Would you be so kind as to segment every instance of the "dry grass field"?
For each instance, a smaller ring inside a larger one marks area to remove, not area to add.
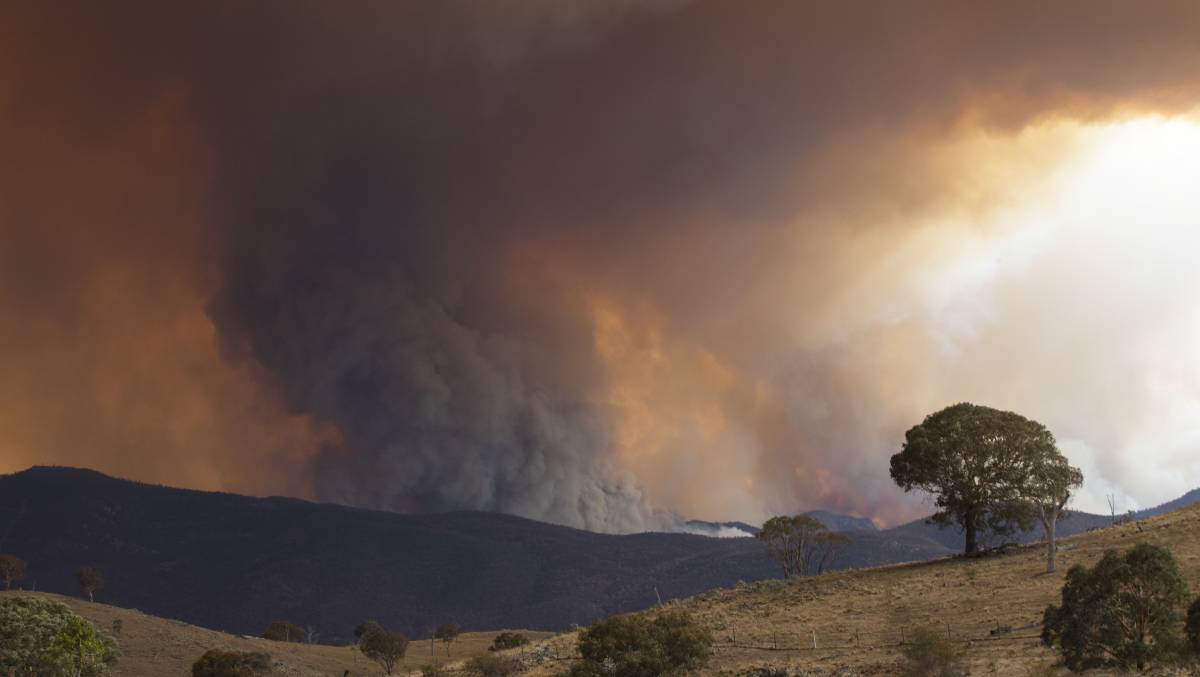
[[[1143,541],[1165,546],[1175,554],[1194,595],[1200,594],[1200,509],[1197,505],[1138,523],[1127,524],[1062,539],[1058,573],[1045,574],[1045,549],[1036,545],[977,559],[952,558],[922,563],[840,572],[791,581],[766,581],[714,591],[666,605],[690,611],[712,630],[719,649],[706,673],[717,675],[752,675],[762,668],[784,669],[788,675],[898,675],[903,667],[900,645],[918,627],[930,628],[948,636],[964,650],[967,674],[1015,676],[1068,674],[1065,669],[1053,667],[1057,657],[1038,641],[1042,612],[1049,603],[1058,603],[1066,570],[1075,563],[1094,564],[1107,548],[1124,549]],[[1173,667],[1150,673],[1164,675],[1200,675],[1200,667]],[[532,671],[533,675],[551,675],[561,667],[547,664]]]
[[[122,655],[112,674],[124,677],[166,677],[190,675],[191,663],[209,648],[269,652],[275,665],[274,675],[313,677],[342,677],[347,669],[352,677],[382,675],[378,666],[351,647],[277,642],[256,638],[240,637],[130,610],[52,594],[0,591],[0,595],[32,595],[61,601],[107,634],[112,634],[113,621],[120,619],[122,626],[118,641]],[[464,633],[450,646],[450,657],[446,656],[446,645],[438,641],[433,648],[429,639],[412,641],[403,665],[406,673],[426,664],[453,666],[472,656],[484,654],[498,631]],[[549,638],[553,633],[521,631],[533,639]]]
[[[769,581],[711,592],[676,604],[692,612],[711,628],[720,647],[712,668],[713,674],[741,674],[757,667],[787,667],[793,674],[840,675],[895,675],[904,659],[898,650],[903,636],[922,626],[944,633],[964,648],[970,675],[1032,675],[1055,662],[1055,656],[1039,643],[1042,610],[1050,603],[1058,603],[1067,568],[1077,563],[1094,564],[1107,548],[1123,549],[1143,541],[1163,546],[1173,551],[1195,596],[1200,593],[1200,506],[1194,506],[1148,520],[1081,534],[1062,541],[1058,572],[1045,574],[1045,550],[1035,545],[1004,554],[975,559],[956,558],[915,564],[834,573],[789,582]],[[1200,674],[1200,669],[1166,670],[1167,674]]]

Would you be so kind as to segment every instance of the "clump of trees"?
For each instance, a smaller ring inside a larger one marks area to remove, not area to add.
[[[978,553],[981,533],[987,531],[1001,535],[1031,528],[1035,519],[1041,521],[1046,535],[1048,570],[1054,571],[1056,555],[1055,527],[1075,489],[1082,483],[1082,474],[1059,452],[1053,435],[1044,425],[1015,413],[962,402],[927,416],[922,423],[908,430],[901,451],[890,458],[890,477],[906,491],[920,489],[936,496],[937,511],[930,520],[944,526],[956,523],[965,535],[964,552],[969,555]]]
[[[1042,639],[1046,646],[1059,646],[1067,667],[1074,671],[1111,665],[1124,669],[1142,669],[1152,660],[1179,648],[1180,609],[1186,602],[1188,590],[1172,554],[1163,547],[1142,543],[1123,553],[1109,550],[1094,567],[1074,566],[1068,571],[1061,606],[1049,605],[1044,613]]]
[[[304,629],[297,625],[285,620],[274,620],[263,633],[263,638],[269,640],[286,642],[303,643],[306,637],[306,633]]]
[[[445,623],[440,625],[435,629],[434,638],[440,640],[445,644],[447,655],[450,655],[450,646],[461,633],[461,629],[453,623]]]
[[[250,652],[228,651],[217,649],[210,649],[192,664],[192,677],[259,677],[270,674],[273,669],[270,654],[259,652]]]
[[[19,580],[24,579],[26,563],[22,560],[10,554],[0,554],[0,581],[3,581],[6,590],[11,589],[12,583]]]
[[[703,668],[711,656],[713,639],[710,632],[685,612],[665,612],[652,617],[642,614],[620,614],[608,617],[585,629],[579,635],[578,648],[582,659],[574,665],[570,673],[571,677],[593,677],[601,675],[614,675],[618,677],[636,677],[681,674]]]
[[[409,643],[409,639],[403,633],[387,630],[374,621],[368,621],[357,627],[355,633],[358,638],[358,648],[366,657],[380,665],[387,675],[392,675],[394,670],[402,661],[406,654]]]
[[[94,602],[94,595],[95,591],[101,589],[104,585],[104,577],[101,571],[91,566],[84,566],[76,570],[75,575],[76,581],[86,593],[90,602]]]
[[[92,625],[60,603],[39,598],[22,596],[0,600],[0,670],[41,675],[71,675],[81,677],[93,677],[104,674],[118,659],[117,647],[111,639],[98,632]]]
[[[489,647],[488,651],[498,651],[516,648],[529,644],[530,640],[525,634],[515,632],[505,631],[496,635],[491,646]]]
[[[756,537],[766,545],[769,556],[781,566],[785,578],[820,573],[834,563],[842,548],[849,543],[849,538],[843,534],[829,531],[819,520],[807,515],[772,517],[764,523]]]

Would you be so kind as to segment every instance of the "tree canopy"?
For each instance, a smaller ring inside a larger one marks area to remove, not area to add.
[[[839,551],[850,540],[845,535],[829,531],[819,520],[807,515],[772,517],[764,523],[756,537],[766,545],[769,556],[781,566],[785,578],[795,575],[801,576],[813,573],[819,573],[831,564]]]
[[[1032,498],[1053,502],[1064,495],[1060,492],[1039,493],[1031,482],[1041,468],[1059,468],[1056,458],[1061,458],[1054,437],[1044,425],[1015,413],[967,403],[960,403],[935,412],[907,431],[901,451],[891,457],[890,468],[892,479],[906,491],[917,489],[936,495],[937,512],[930,519],[939,524],[958,524],[965,533],[965,551],[969,554],[978,551],[980,531],[1010,533],[1017,528],[1026,529],[1033,524]]]
[[[53,675],[63,674],[90,677],[102,674],[118,659],[118,652],[112,640],[96,631],[92,625],[60,603],[28,596],[0,598],[0,670],[15,669],[22,673]]]
[[[402,633],[382,629],[369,632],[362,638],[359,646],[360,650],[365,656],[379,664],[383,669],[390,676],[403,659],[409,644],[408,638]]]
[[[1066,666],[1074,670],[1082,670],[1112,664],[1125,669],[1135,666],[1140,670],[1165,647],[1178,646],[1179,610],[1186,601],[1187,586],[1170,551],[1154,545],[1142,543],[1122,554],[1110,549],[1093,568],[1076,565],[1069,570],[1062,592],[1062,606],[1048,606],[1044,613],[1042,639],[1047,646],[1060,646]]]

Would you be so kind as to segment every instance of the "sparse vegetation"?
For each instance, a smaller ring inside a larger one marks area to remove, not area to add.
[[[922,423],[908,430],[901,451],[890,459],[891,478],[906,491],[920,489],[936,496],[937,511],[929,520],[940,525],[957,524],[965,535],[964,553],[976,554],[981,530],[1002,534],[1032,526],[1030,494],[1039,494],[1031,484],[1032,472],[1057,454],[1054,437],[1045,426],[1014,413],[960,402],[928,416]],[[1039,501],[1051,501],[1054,497],[1040,497]]]
[[[72,612],[63,604],[33,597],[0,598],[0,669],[10,669],[25,674],[50,675],[70,675],[78,677],[91,677],[105,673],[108,667],[116,662],[118,655],[114,642],[96,631],[90,623]]]
[[[1170,647],[1178,646],[1179,609],[1186,600],[1187,586],[1170,551],[1154,545],[1142,543],[1122,554],[1110,549],[1093,568],[1077,565],[1069,569],[1062,593],[1062,607],[1050,605],[1044,612],[1042,639],[1049,646],[1059,645],[1067,668],[1081,670],[1113,664],[1125,670],[1135,666],[1140,670]]]
[[[491,651],[497,651],[515,648],[529,644],[529,639],[525,634],[514,632],[506,631],[497,634],[488,650]]]
[[[271,658],[269,654],[258,652],[227,651],[218,649],[211,649],[203,654],[192,666],[192,677],[258,677],[270,674],[272,670]]]
[[[468,673],[484,677],[508,677],[521,671],[521,663],[514,658],[494,655],[482,655],[470,659],[466,664],[466,669]]]
[[[951,640],[942,633],[927,627],[918,627],[913,633],[901,650],[906,660],[902,674],[906,677],[960,677],[965,673],[961,664],[962,652]]]
[[[304,629],[292,623],[285,620],[276,620],[270,624],[263,634],[264,639],[275,641],[303,643],[305,640],[306,634]]]
[[[768,555],[781,566],[784,578],[819,573],[832,564],[841,548],[850,540],[843,534],[828,531],[819,520],[806,515],[772,517],[764,523],[756,537],[767,546]]]
[[[684,612],[673,611],[660,614],[652,618],[643,614],[620,614],[609,617],[582,631],[579,637],[579,651],[582,658],[571,670],[572,677],[590,677],[594,675],[614,675],[618,677],[650,677],[656,675],[679,674],[703,667],[711,656],[713,639],[708,630],[696,622],[692,616]]]
[[[94,595],[95,591],[101,589],[104,585],[104,577],[101,571],[91,566],[84,566],[76,570],[75,575],[76,580],[80,586],[87,594],[89,602],[94,602]]]
[[[10,554],[0,554],[0,578],[3,582],[6,590],[11,589],[12,583],[19,580],[24,579],[26,563],[22,560]]]
[[[391,675],[398,664],[404,659],[409,643],[408,637],[399,632],[389,631],[381,628],[380,630],[368,632],[361,640],[359,647],[363,654],[380,665],[387,675]]]

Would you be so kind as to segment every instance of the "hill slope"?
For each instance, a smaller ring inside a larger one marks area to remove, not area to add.
[[[752,538],[717,539],[685,534],[602,535],[499,514],[479,513],[404,515],[278,498],[263,499],[161,487],[114,479],[92,471],[58,468],[36,468],[0,478],[0,548],[30,562],[26,587],[71,594],[78,592],[71,573],[82,564],[98,566],[108,577],[98,599],[199,625],[241,634],[258,634],[276,617],[316,627],[326,640],[345,639],[356,624],[369,617],[414,636],[428,635],[439,622],[455,622],[469,629],[512,627],[560,629],[620,610],[638,610],[656,603],[656,590],[664,600],[691,595],[717,587],[776,576],[775,567]],[[921,535],[859,534],[843,556],[842,565],[863,566],[941,556],[948,550]]]
[[[1076,563],[1094,564],[1107,548],[1126,549],[1139,542],[1151,542],[1172,549],[1194,594],[1200,594],[1200,506],[1193,505],[1154,518],[1073,536],[1062,541],[1058,573],[1046,575],[1043,547],[1029,545],[1007,554],[974,559],[957,558],[855,571],[835,572],[813,578],[759,582],[711,592],[667,605],[691,611],[712,630],[720,646],[710,673],[747,674],[753,667],[789,668],[788,674],[821,675],[895,675],[901,662],[900,643],[920,625],[946,633],[965,649],[970,674],[1027,676],[1035,668],[1050,664],[1056,657],[1038,641],[1042,613],[1047,604],[1058,603],[1067,568]],[[1184,670],[1162,674],[1197,674]]]

